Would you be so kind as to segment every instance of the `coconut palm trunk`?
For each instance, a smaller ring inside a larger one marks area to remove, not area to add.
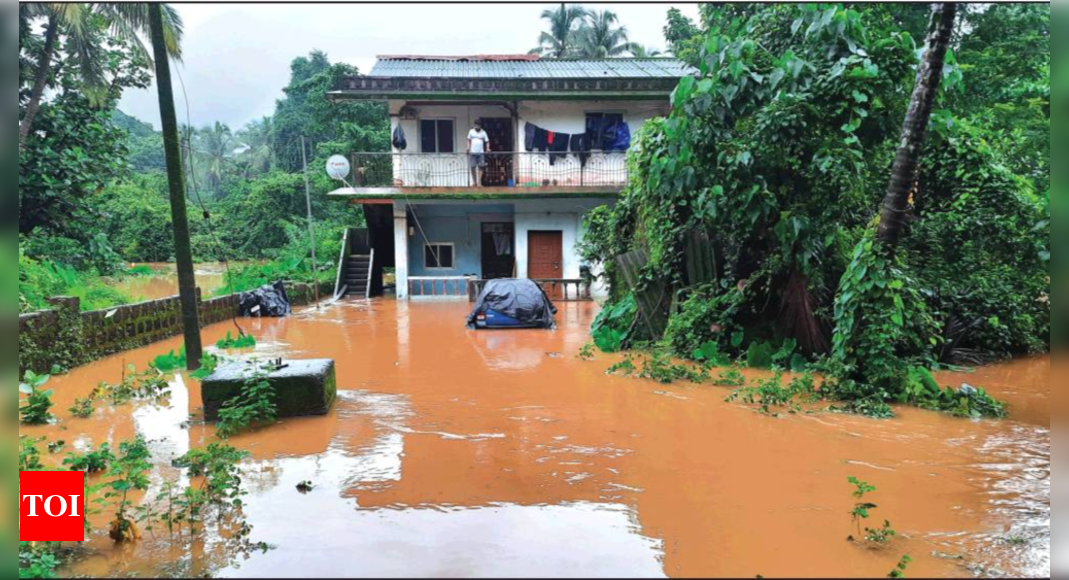
[[[952,3],[939,3],[934,6],[925,55],[918,71],[916,84],[901,135],[901,142],[893,167],[891,181],[883,204],[877,236],[892,251],[897,247],[905,228],[910,196],[916,182],[922,152],[937,92],[940,84],[945,63],[954,28],[957,6]]]
[[[199,369],[203,350],[200,332],[198,304],[186,204],[186,194],[177,120],[175,109],[168,54],[161,8],[159,4],[150,4],[149,16],[159,98],[162,130],[164,141],[175,244],[175,252],[179,282],[179,288],[188,370]]]
[[[19,150],[20,156],[24,148],[35,118],[40,108],[48,80],[57,42],[59,18],[54,14],[49,16],[48,25],[46,33],[44,50],[40,59],[36,73],[34,85],[30,100],[27,105],[25,114],[19,126]]]

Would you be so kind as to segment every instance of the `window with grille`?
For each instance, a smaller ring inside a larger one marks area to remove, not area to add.
[[[420,120],[421,148],[422,153],[451,153],[455,152],[455,124],[453,120],[430,120]]]
[[[429,270],[449,270],[454,269],[455,248],[454,244],[433,243],[425,245],[425,268]]]

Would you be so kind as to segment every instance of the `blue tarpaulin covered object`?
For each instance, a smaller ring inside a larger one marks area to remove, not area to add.
[[[522,328],[556,329],[554,318],[557,310],[540,285],[528,279],[499,279],[488,281],[477,300],[476,305],[468,320],[469,329]]]

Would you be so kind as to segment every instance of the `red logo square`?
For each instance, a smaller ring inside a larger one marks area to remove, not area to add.
[[[85,542],[85,474],[81,472],[20,472],[20,542]]]

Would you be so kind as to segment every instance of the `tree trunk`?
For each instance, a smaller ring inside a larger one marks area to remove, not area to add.
[[[38,64],[34,86],[24,117],[19,126],[19,149],[20,157],[24,148],[40,106],[48,82],[52,60],[54,56],[58,33],[58,17],[52,13],[49,18],[45,42],[44,51]]]
[[[187,213],[183,166],[169,64],[169,58],[164,37],[164,29],[160,4],[149,4],[149,15],[159,97],[162,130],[164,141],[175,244],[175,250],[188,370],[199,369],[203,351],[200,333],[197,290],[196,286]]]
[[[910,196],[917,178],[920,160],[937,91],[941,81],[946,58],[954,28],[957,6],[952,3],[942,3],[934,5],[926,52],[918,72],[916,84],[901,136],[901,143],[894,163],[891,180],[881,213],[877,238],[893,251],[897,246],[904,231]]]

